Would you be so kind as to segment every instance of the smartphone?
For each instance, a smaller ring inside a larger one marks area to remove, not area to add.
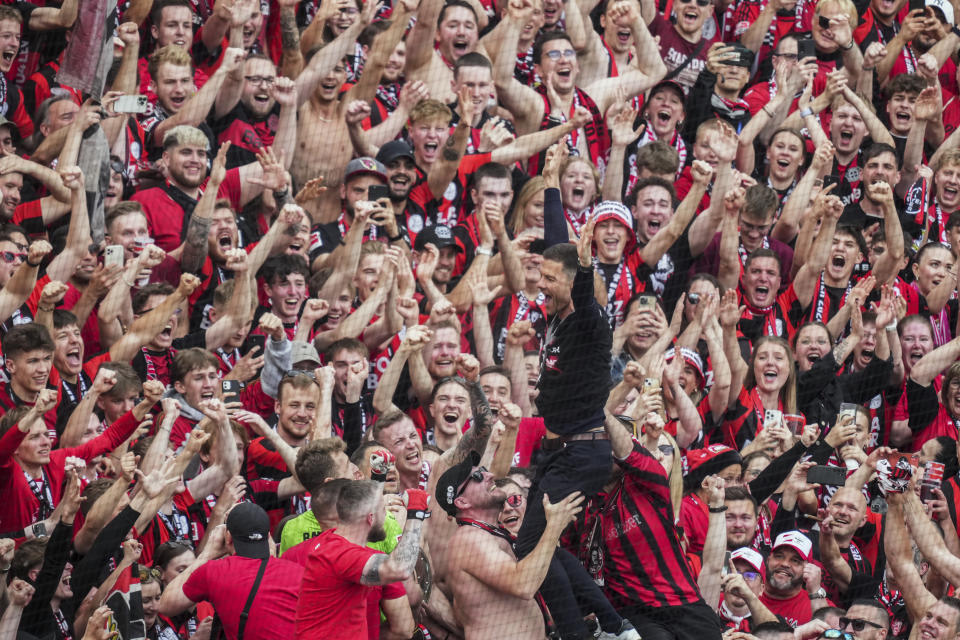
[[[812,40],[813,39],[803,38],[797,40],[798,56],[798,61],[801,61],[805,58],[815,57],[815,46]],[[829,20],[828,25],[829,27]]]
[[[840,409],[837,416],[837,422],[839,423],[842,417],[848,415],[852,416],[854,421],[856,420],[856,415],[858,411],[859,407],[856,403],[843,403],[840,405]]]
[[[824,465],[816,465],[807,470],[807,483],[834,486],[844,486],[846,479],[846,471],[844,468]]]
[[[766,409],[764,416],[764,425],[770,423],[783,424],[783,414],[780,410],[776,410]]]
[[[240,401],[239,398],[241,390],[241,383],[237,380],[222,380],[222,400],[224,403]]]
[[[654,296],[648,295],[641,295],[638,300],[638,309],[641,311],[654,311],[656,304],[656,300]]]
[[[823,177],[823,190],[834,184],[840,184],[841,180],[840,176],[836,175],[828,175]]]
[[[909,0],[909,11],[912,12],[917,10],[924,11],[926,6],[924,0]]]
[[[368,187],[368,194],[367,199],[374,202],[381,199],[390,197],[390,193],[389,188],[385,185],[372,185]]]
[[[118,113],[131,113],[142,114],[147,111],[148,103],[147,96],[143,95],[133,94],[131,95],[121,95],[114,103],[114,111]]]
[[[124,264],[124,248],[120,245],[109,245],[105,248],[104,261],[104,266],[107,267],[117,266],[122,268]]]
[[[258,355],[263,355],[265,350],[266,336],[261,334],[252,334],[247,337],[244,345],[246,349],[243,353],[244,355],[250,351],[255,346],[259,347]]]
[[[897,452],[896,451],[887,455],[886,458],[891,468],[897,467],[903,459],[910,467],[915,468],[919,466],[919,454],[915,453],[910,454]]]
[[[727,575],[730,571],[731,555],[731,551],[725,551],[724,559],[721,571],[721,575]]]
[[[644,379],[644,389],[660,388],[660,381],[655,378],[648,378],[650,377]]]

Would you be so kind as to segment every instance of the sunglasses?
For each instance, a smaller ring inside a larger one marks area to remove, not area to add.
[[[558,60],[562,57],[566,59],[573,59],[576,55],[576,51],[572,49],[567,49],[565,50],[553,50],[545,52],[544,53],[549,59],[554,60]]]
[[[675,450],[673,446],[668,444],[657,445],[659,450],[665,456],[674,454]]]
[[[792,54],[774,53],[773,56],[778,57],[785,59],[789,61],[797,61],[799,57],[798,54]]]
[[[855,632],[863,631],[866,625],[879,629],[883,628],[883,626],[874,622],[860,618],[855,618],[839,617],[839,624],[841,629],[845,629],[849,626],[851,626]]]
[[[3,261],[7,263],[13,263],[16,261],[22,262],[26,261],[27,257],[27,253],[17,253],[6,251],[2,251],[4,252],[0,252],[0,257],[2,257]]]
[[[843,631],[839,629],[827,629],[818,637],[828,640],[853,640],[852,635]]]
[[[111,159],[109,164],[110,170],[116,173],[123,175],[125,172],[125,168],[123,162],[118,159]]]
[[[516,494],[507,497],[506,503],[510,506],[514,508],[519,508],[523,504],[524,500],[523,495]]]
[[[830,19],[822,16],[818,16],[818,22],[819,26],[823,29],[830,29],[831,25],[830,23]]]
[[[474,470],[466,480],[462,484],[457,492],[455,497],[459,497],[465,490],[470,481],[473,481],[479,483],[483,481],[484,475],[487,471],[486,468],[481,466]]]
[[[696,4],[701,7],[705,7],[710,4],[710,0],[696,0]],[[677,2],[681,4],[685,4],[694,1],[692,0],[677,0]]]

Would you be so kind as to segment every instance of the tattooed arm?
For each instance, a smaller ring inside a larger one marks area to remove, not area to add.
[[[418,557],[423,524],[422,520],[415,518],[408,518],[404,526],[402,535],[396,548],[389,555],[383,554],[375,554],[368,559],[363,569],[360,582],[365,585],[384,585],[405,580],[411,576]]]
[[[285,76],[292,79],[296,78],[302,70],[304,65],[304,58],[300,48],[300,35],[296,19],[295,11],[296,3],[282,2],[280,6],[280,11],[279,15],[281,31],[282,55],[280,71]]]

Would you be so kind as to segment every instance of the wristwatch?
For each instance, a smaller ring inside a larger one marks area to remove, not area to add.
[[[809,595],[810,600],[822,599],[826,599],[827,595],[826,590],[822,587],[815,592],[810,594]]]
[[[481,246],[476,248],[475,253],[481,255],[485,255],[489,257],[493,255],[493,253],[491,249]]]

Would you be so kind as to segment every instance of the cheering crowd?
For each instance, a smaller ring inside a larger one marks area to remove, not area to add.
[[[0,4],[0,570],[0,640],[272,640],[277,639],[960,640],[960,306],[957,257],[960,252],[960,0],[336,0],[38,0]]]

